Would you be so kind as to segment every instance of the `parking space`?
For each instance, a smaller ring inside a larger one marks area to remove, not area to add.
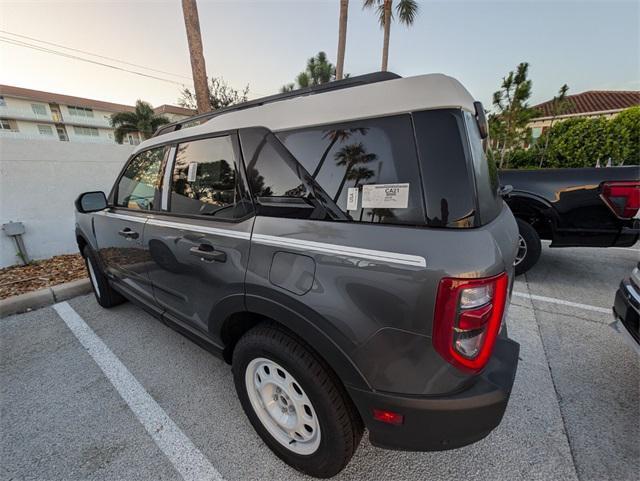
[[[305,478],[274,457],[251,428],[237,400],[229,366],[130,303],[110,310],[100,309],[91,295],[70,300],[69,305],[87,327],[79,338],[53,307],[1,320],[0,445],[0,479],[95,480],[223,479],[230,480],[265,479],[292,480]],[[335,479],[400,480],[480,479],[527,480],[636,480],[640,465],[638,413],[640,376],[637,356],[608,325],[612,316],[601,311],[558,304],[554,299],[608,310],[620,279],[629,273],[638,257],[638,251],[619,249],[545,249],[538,266],[517,281],[508,319],[509,334],[521,344],[521,360],[511,400],[502,424],[486,440],[458,450],[433,453],[409,453],[374,449],[365,438],[349,466]],[[103,345],[87,344],[87,338]]]

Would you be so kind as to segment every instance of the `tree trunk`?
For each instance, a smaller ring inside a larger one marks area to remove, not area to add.
[[[549,128],[547,134],[545,138],[545,143],[542,154],[540,163],[538,168],[542,168],[543,164],[545,160],[547,150],[552,127],[555,119],[555,115],[551,120]]]
[[[381,71],[385,72],[388,68],[389,40],[390,34],[391,15],[392,0],[384,0],[384,34],[383,47],[382,60]]]
[[[209,93],[202,43],[196,0],[182,0],[183,12],[188,42],[189,48],[193,79],[195,90],[197,107],[198,113],[205,113],[211,111],[211,107],[209,99]]]
[[[348,17],[348,10],[349,0],[340,0],[339,34],[336,70],[336,80],[339,80],[343,78],[344,61],[346,44],[347,23]]]
[[[326,160],[328,154],[333,146],[334,146],[338,139],[337,134],[331,141],[328,146],[325,150],[319,162],[312,175],[313,179],[316,179],[323,165]]]

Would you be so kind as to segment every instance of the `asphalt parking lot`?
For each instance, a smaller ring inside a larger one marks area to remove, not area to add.
[[[82,296],[62,305],[0,319],[1,360],[0,365],[0,480],[128,480],[223,479],[228,481],[255,479],[292,480],[306,478],[279,461],[254,433],[236,398],[229,366],[129,303],[107,311],[99,307],[92,296]],[[538,266],[517,280],[507,322],[511,337],[521,343],[521,360],[512,397],[502,424],[483,441],[458,450],[433,453],[404,453],[373,448],[365,437],[349,466],[335,480],[393,480],[637,480],[640,469],[640,359],[608,325],[612,321],[609,310],[620,279],[629,274],[638,258],[638,249],[550,249],[545,246]]]

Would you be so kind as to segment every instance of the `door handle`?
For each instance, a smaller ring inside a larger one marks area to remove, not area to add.
[[[205,261],[212,262],[210,261],[222,262],[226,262],[226,253],[218,250],[214,250],[212,246],[208,244],[200,244],[200,246],[195,247],[191,247],[189,251],[191,255],[199,257],[201,261]]]
[[[128,228],[123,229],[118,232],[119,235],[128,239],[137,239],[140,235],[136,232],[127,227]]]

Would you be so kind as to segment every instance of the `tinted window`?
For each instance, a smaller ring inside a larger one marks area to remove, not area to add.
[[[274,135],[264,128],[245,129],[241,133],[242,146],[246,164],[248,184],[258,206],[260,215],[284,217],[320,219],[336,219],[345,218],[333,202],[312,179],[304,167],[288,152]]]
[[[494,161],[487,158],[483,149],[482,140],[475,117],[469,113],[465,112],[465,119],[469,136],[469,141],[473,162],[480,215],[482,223],[487,223],[494,219],[499,213],[503,204],[502,198],[498,194],[499,183],[497,169]]]
[[[421,185],[414,139],[410,115],[358,121],[278,133],[278,137],[311,176],[349,219],[354,221],[399,224],[424,224],[424,216]]]
[[[130,161],[118,184],[116,205],[123,207],[134,209],[149,210],[160,210],[160,191],[162,171],[162,165],[165,154],[165,148],[161,147],[143,152],[139,154]]]
[[[460,110],[434,110],[413,113],[415,132],[423,175],[427,212],[427,223],[432,226],[463,227],[473,227],[475,223],[475,191],[472,174],[468,166],[467,158],[468,156],[463,116]]]
[[[248,213],[249,206],[245,202],[239,181],[240,177],[238,173],[236,149],[232,137],[224,136],[183,143],[177,146],[175,161],[172,177],[170,212],[192,215],[203,215],[229,219],[242,217]]]

